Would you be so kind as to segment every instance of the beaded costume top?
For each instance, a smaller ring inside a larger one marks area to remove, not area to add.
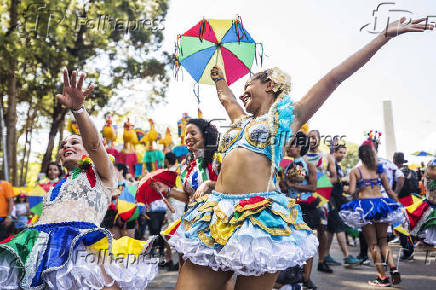
[[[256,153],[262,154],[272,161],[273,169],[277,169],[283,156],[283,146],[290,138],[292,134],[290,127],[294,120],[294,107],[291,98],[287,95],[279,95],[268,113],[256,118],[251,115],[246,115],[240,119],[236,120],[231,126],[229,130],[223,135],[218,151],[223,154],[225,159],[225,155],[235,148],[245,148]]]
[[[114,170],[112,185],[114,187],[108,187],[103,184],[93,164],[86,169],[79,167],[75,168],[70,175],[62,179],[44,196],[42,213],[36,224],[56,223],[65,222],[86,222],[93,223],[97,225],[101,223],[112,198],[112,194],[116,192],[117,185],[117,181]]]

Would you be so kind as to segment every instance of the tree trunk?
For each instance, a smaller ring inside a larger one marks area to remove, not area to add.
[[[7,136],[7,145],[9,170],[11,179],[11,183],[16,187],[18,182],[17,177],[17,143],[16,124],[17,120],[16,105],[16,78],[15,74],[16,66],[16,59],[10,57],[9,64],[9,76],[7,81],[8,93],[8,109],[6,118]],[[16,29],[17,25],[17,14],[18,0],[12,0],[11,5],[9,11],[9,21],[8,36]]]
[[[58,152],[60,147],[60,146],[64,138],[65,121],[65,118],[64,118],[61,123],[59,130],[59,139]],[[56,162],[59,163],[60,163],[60,158],[59,154],[56,154]]]
[[[22,160],[20,166],[20,175],[19,182],[20,186],[23,186],[25,184],[24,175],[24,170],[27,153],[28,147],[30,142],[29,141],[29,127],[31,127],[32,126],[30,116],[30,112],[32,104],[32,102],[31,101],[29,109],[27,113],[24,131],[25,131],[25,145],[23,151],[23,155]]]
[[[51,127],[49,133],[49,141],[47,147],[47,149],[43,157],[41,168],[41,172],[45,172],[51,159],[53,151],[54,145],[54,140],[65,117],[66,113],[66,109],[62,107],[60,103],[58,103],[54,108]]]

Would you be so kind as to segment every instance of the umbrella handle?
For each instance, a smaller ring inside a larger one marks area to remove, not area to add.
[[[160,191],[158,191],[162,198],[162,199],[165,203],[169,210],[173,213],[175,213],[175,209],[174,208],[164,196]]]
[[[218,64],[218,59],[220,51],[220,46],[221,48],[220,44],[217,48],[217,54],[215,66],[219,65]]]

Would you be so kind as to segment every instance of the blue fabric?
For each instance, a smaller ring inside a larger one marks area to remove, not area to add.
[[[294,245],[301,245],[312,232],[308,227],[304,229],[297,229],[295,224],[304,224],[301,211],[299,205],[292,205],[293,201],[282,194],[277,192],[266,192],[246,194],[224,194],[213,191],[213,193],[208,195],[207,199],[190,206],[182,218],[182,222],[179,228],[187,239],[194,240],[199,240],[199,231],[204,233],[209,239],[213,239],[210,232],[210,225],[216,222],[217,218],[216,213],[218,209],[225,213],[235,208],[241,200],[247,200],[253,197],[262,197],[270,201],[271,203],[258,212],[248,216],[242,221],[242,225],[234,231],[230,239],[234,239],[238,240],[241,238],[246,239],[248,234],[253,238],[269,237],[271,241],[288,242]],[[291,233],[289,235],[279,234],[271,234],[264,229],[289,229]],[[295,216],[295,221],[291,223],[285,221],[282,216],[290,217],[293,213]],[[213,248],[219,250],[223,248],[223,244],[215,243]],[[264,228],[252,223],[251,217],[257,220]],[[189,229],[185,230],[184,223],[190,223]],[[215,207],[206,207],[205,205],[218,203]],[[232,217],[233,212],[228,218],[229,222]],[[206,220],[209,215],[210,219]]]
[[[389,198],[373,198],[371,199],[362,199],[350,201],[349,203],[345,204],[341,207],[341,211],[346,211],[357,212],[361,213],[361,217],[366,221],[377,221],[382,219],[388,217],[389,214],[394,212],[402,208],[402,205],[393,200]]]
[[[239,41],[242,42],[250,42],[254,43],[255,42],[250,35],[240,24],[236,26],[234,23],[224,36],[221,41],[221,43],[238,42],[238,34],[240,38]]]
[[[271,122],[268,118],[269,113],[259,117],[254,121],[252,117],[247,119],[239,128],[241,129],[237,137],[227,148],[223,153],[228,154],[232,149],[240,147],[245,148],[256,153],[266,155],[268,159],[272,160],[273,164],[276,169],[278,169],[279,164],[283,157],[283,146],[289,141],[292,136],[292,131],[290,128],[294,120],[294,108],[292,100],[289,96],[285,95],[282,99],[275,104],[275,108],[272,108],[273,115],[278,115],[278,124],[277,131],[272,133],[272,141],[269,141],[268,145],[264,146],[264,143],[267,142],[268,136],[270,132],[269,127],[273,125],[269,124],[268,129],[266,129],[260,125]],[[252,133],[258,140],[254,145],[248,141],[246,136],[245,136],[248,125],[255,128],[256,124],[259,124],[259,130]],[[272,152],[274,146],[274,161],[272,158]]]
[[[58,195],[59,195],[62,184],[66,181],[67,178],[65,177],[63,178],[53,187],[50,197],[50,201],[51,201],[55,200]]]
[[[43,257],[32,280],[32,287],[36,287],[43,284],[42,275],[43,271],[55,267],[59,267],[65,264],[70,257],[70,253],[82,242],[87,246],[92,245],[106,236],[102,231],[102,230],[92,223],[78,222],[67,222],[65,223],[57,223],[43,224],[32,227],[29,229],[35,229],[49,234],[49,239],[47,243],[47,247],[43,255]],[[83,230],[95,230],[85,234]],[[73,240],[79,236],[76,241]]]
[[[214,54],[216,50],[216,46],[211,47],[197,52],[182,60],[181,59],[181,63],[194,79],[194,80],[198,82],[203,74],[205,68]]]

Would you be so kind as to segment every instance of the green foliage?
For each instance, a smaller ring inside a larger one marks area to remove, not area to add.
[[[167,53],[158,53],[163,39],[163,23],[168,7],[168,0],[135,1],[119,0],[105,1],[101,0],[85,1],[24,0],[18,1],[0,0],[0,79],[0,94],[4,96],[7,92],[7,80],[14,73],[17,80],[17,103],[23,102],[28,103],[31,110],[36,110],[40,121],[36,123],[56,133],[59,128],[59,121],[65,117],[65,109],[61,107],[54,95],[62,92],[61,72],[64,67],[73,70],[88,72],[86,85],[93,82],[96,87],[92,96],[86,103],[91,113],[105,106],[118,89],[122,89],[128,81],[140,78],[152,87],[149,94],[144,96],[150,103],[163,99],[169,80],[166,71],[168,67],[169,57]],[[10,28],[10,8],[16,9],[17,25]],[[52,153],[49,147],[46,155],[49,159]],[[19,119],[27,116],[19,115]]]

